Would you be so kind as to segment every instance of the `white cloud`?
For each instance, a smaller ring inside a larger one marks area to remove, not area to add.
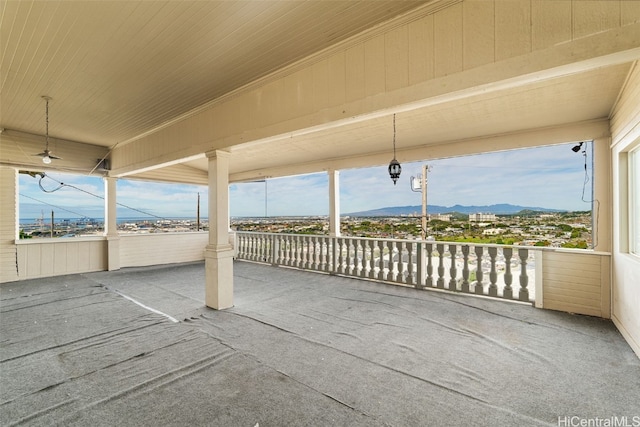
[[[585,158],[581,152],[576,153],[571,150],[573,143],[553,146],[493,153],[481,155],[407,163],[402,165],[403,171],[397,185],[393,185],[386,166],[340,171],[341,212],[346,213],[392,206],[421,205],[421,193],[410,191],[410,176],[418,176],[424,163],[433,166],[428,175],[428,204],[433,205],[452,206],[456,204],[467,205],[485,205],[502,203],[569,210],[589,210],[591,205],[582,201],[583,186],[586,200],[591,200],[592,176],[585,187]],[[118,202],[162,217],[196,217],[197,193],[200,193],[200,216],[207,216],[208,192],[205,186],[154,183],[145,181],[119,180],[117,190]],[[326,173],[313,174],[267,180],[266,186],[267,193],[266,206],[268,216],[301,215],[327,215],[329,207],[328,177]],[[52,193],[42,192],[38,186],[38,178],[20,175],[20,193],[29,196],[20,198],[21,217],[35,217],[51,210],[51,204],[92,217],[103,216],[103,201],[75,188],[64,187]],[[263,216],[265,212],[265,182],[234,184],[230,185],[230,212],[232,216]],[[50,174],[55,179],[93,194],[105,196],[102,178],[75,175]],[[143,214],[119,208],[119,216],[137,217]],[[54,189],[59,185],[54,181],[45,178],[42,185],[48,190]],[[591,144],[588,144],[586,162],[591,175]],[[77,216],[61,210],[60,217]],[[42,202],[37,202],[27,197],[36,198]]]

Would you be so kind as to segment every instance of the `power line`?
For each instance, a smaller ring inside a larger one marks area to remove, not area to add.
[[[65,208],[51,204],[24,194],[23,193],[19,193],[19,195],[35,201],[52,207],[58,209],[71,213],[80,217],[81,218],[87,218],[89,217],[85,215]]]
[[[54,178],[43,173],[39,173],[41,176],[39,180],[39,188],[46,193],[52,193],[57,191],[64,187],[69,187],[97,198],[104,200],[104,197],[83,189],[70,184],[66,184]],[[166,220],[166,218],[152,214],[136,208],[117,202],[117,205],[158,219]],[[58,187],[52,190],[46,190],[42,185],[42,180],[46,177],[59,184]]]

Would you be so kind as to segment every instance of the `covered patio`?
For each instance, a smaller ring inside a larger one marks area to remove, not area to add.
[[[0,303],[2,322],[0,425],[218,425],[223,426],[345,425],[486,425],[501,426],[568,425],[570,418],[635,420],[640,399],[640,361],[610,320],[537,309],[529,305],[441,293],[241,261],[234,262],[235,306],[222,312],[205,307],[203,283],[206,268],[202,262],[137,268],[27,280],[3,285]]]

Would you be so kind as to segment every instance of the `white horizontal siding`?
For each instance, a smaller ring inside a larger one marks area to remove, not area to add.
[[[632,133],[633,129],[640,126],[640,104],[637,99],[640,99],[640,66],[636,63],[615,106],[610,120],[613,146],[621,142],[626,136]]]
[[[204,260],[204,251],[208,241],[208,232],[199,232],[195,233],[165,233],[120,235],[120,267],[127,267],[157,265],[175,263],[199,261]]]
[[[543,308],[602,317],[610,318],[610,280],[609,255],[572,252],[568,253],[556,251],[545,251],[542,256],[543,274]]]
[[[26,279],[100,271],[106,270],[106,241],[102,239],[93,239],[80,238],[76,239],[45,239],[38,241],[21,242],[17,244],[18,280]]]

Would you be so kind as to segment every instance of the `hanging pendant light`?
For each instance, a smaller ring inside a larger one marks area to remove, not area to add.
[[[396,159],[396,130],[395,113],[393,116],[393,152],[394,156],[388,167],[389,174],[395,186],[401,172],[401,167],[400,163]]]
[[[41,157],[44,164],[50,164],[52,160],[57,159],[62,159],[54,155],[49,149],[49,102],[51,98],[47,96],[41,96],[46,102],[46,139],[45,148],[43,152],[35,155]]]

